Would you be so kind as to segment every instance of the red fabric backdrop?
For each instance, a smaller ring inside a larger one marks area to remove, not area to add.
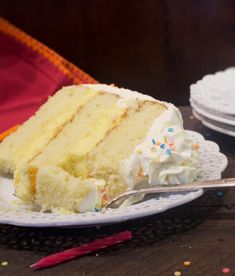
[[[45,102],[49,95],[51,95],[57,90],[63,86],[68,85],[88,82],[92,83],[97,82],[81,70],[70,63],[48,48],[30,37],[4,20],[0,18],[0,133],[16,124],[20,124],[34,114],[41,104]]]

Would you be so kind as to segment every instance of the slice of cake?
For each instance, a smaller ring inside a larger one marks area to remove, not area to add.
[[[69,212],[81,212],[101,207],[106,200],[128,189],[163,184],[179,184],[193,181],[196,177],[197,173],[196,169],[197,157],[196,151],[192,149],[192,142],[183,128],[182,118],[177,108],[170,104],[158,101],[149,96],[128,90],[106,85],[79,85],[65,88],[56,94],[27,122],[0,145],[0,170],[4,172],[14,172],[15,191],[17,196],[27,202],[35,202],[45,210]],[[67,101],[68,93],[77,94],[71,102]],[[57,97],[62,112],[59,112],[56,102]],[[34,130],[37,132],[38,138],[31,134]],[[22,147],[17,144],[20,136]],[[27,144],[30,152],[25,155]],[[60,124],[57,116],[63,119]],[[54,109],[54,116],[49,116]],[[69,111],[70,117],[64,114]],[[46,130],[45,124],[48,128],[48,134]],[[56,129],[53,134],[52,129]],[[63,96],[59,97],[64,92]]]

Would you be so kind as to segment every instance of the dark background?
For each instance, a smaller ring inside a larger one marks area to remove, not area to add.
[[[145,0],[71,0],[64,1],[45,0],[0,0],[0,16],[2,16],[80,67],[101,82],[110,83],[147,93],[161,99],[173,102],[178,105],[188,104],[189,94],[189,85],[205,75],[235,65],[235,1],[230,0],[179,0],[175,1]]]

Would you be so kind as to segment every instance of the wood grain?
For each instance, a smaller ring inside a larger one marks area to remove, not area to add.
[[[163,100],[170,101],[176,104],[184,105],[188,103],[189,93],[189,85],[209,73],[213,73],[235,64],[235,2],[231,0],[224,1],[220,0],[213,1],[209,0],[181,0],[177,1],[149,0],[122,1],[118,0],[69,0],[65,1],[27,0],[16,1],[12,0],[0,0],[0,14],[83,69],[101,82],[111,83],[145,92]]]

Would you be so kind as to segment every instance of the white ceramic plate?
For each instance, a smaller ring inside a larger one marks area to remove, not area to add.
[[[208,108],[203,105],[198,104],[197,102],[192,99],[190,99],[190,103],[192,107],[198,114],[203,116],[204,117],[224,124],[234,126],[235,128],[235,116],[225,114],[218,112],[215,111]]]
[[[202,122],[202,124],[211,129],[216,131],[230,136],[235,137],[235,126],[231,126],[223,124],[213,120],[207,118],[202,115],[195,110],[193,110],[193,114],[196,118]]]
[[[34,210],[29,206],[20,206],[14,203],[16,199],[13,195],[14,190],[13,187],[12,179],[2,178],[0,185],[0,223],[24,226],[37,227],[84,227],[101,225],[106,224],[111,224],[121,222],[154,214],[159,213],[194,200],[203,194],[203,190],[199,190],[194,192],[169,194],[152,199],[130,206],[124,207],[117,209],[110,209],[104,212],[91,212],[69,215],[63,215],[48,213],[44,213]],[[227,167],[227,160],[226,156],[219,152],[219,148],[217,144],[211,141],[205,141],[203,137],[197,132],[189,131],[195,142],[200,144],[199,155],[199,178],[204,179],[217,179],[221,178],[221,172]]]
[[[194,84],[190,85],[190,90],[191,98],[200,104],[204,105],[209,108],[216,111],[226,114],[235,115],[235,67],[228,69],[224,71],[218,72],[213,75],[206,75],[200,80]]]

